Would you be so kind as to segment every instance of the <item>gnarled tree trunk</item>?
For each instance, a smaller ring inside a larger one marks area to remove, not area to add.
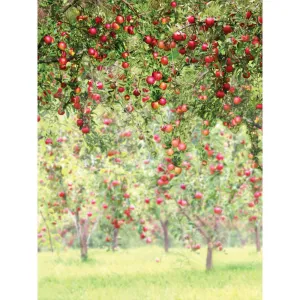
[[[208,242],[207,250],[206,265],[206,270],[208,271],[212,269],[213,265],[212,259],[213,251],[213,244],[212,242]]]
[[[161,225],[163,230],[164,240],[164,248],[165,252],[168,252],[170,244],[169,242],[168,227],[168,220],[164,221],[160,220]]]
[[[113,236],[113,240],[112,249],[114,252],[115,250],[118,246],[118,236],[119,230],[118,228],[114,228]]]
[[[261,247],[260,234],[259,227],[257,224],[255,227],[255,238],[256,248],[257,252],[260,252],[261,251]]]

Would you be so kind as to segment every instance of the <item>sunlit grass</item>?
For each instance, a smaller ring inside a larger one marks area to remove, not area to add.
[[[155,300],[184,300],[197,299],[213,300],[217,299],[228,300],[257,300],[262,299],[262,277],[261,254],[256,253],[254,247],[248,247],[243,249],[237,248],[226,249],[226,253],[214,251],[214,270],[209,273],[205,272],[205,261],[206,249],[201,249],[199,254],[183,249],[171,249],[167,256],[161,248],[153,246],[152,247],[124,250],[114,253],[101,250],[90,250],[88,262],[80,262],[79,251],[71,250],[59,254],[45,253],[39,253],[39,300],[103,300],[144,300],[148,299]],[[157,257],[161,259],[159,263],[155,261]]]

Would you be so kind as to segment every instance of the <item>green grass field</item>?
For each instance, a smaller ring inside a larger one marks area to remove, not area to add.
[[[39,300],[151,300],[216,300],[257,300],[262,299],[262,255],[256,252],[254,247],[226,249],[226,253],[215,251],[213,259],[215,269],[210,272],[205,272],[205,263],[206,249],[201,249],[198,255],[185,249],[170,249],[170,253],[166,255],[161,247],[149,247],[124,250],[114,253],[101,250],[90,250],[88,262],[80,262],[79,251],[71,250],[59,254],[47,253],[38,253],[39,275]],[[160,263],[155,262],[156,257],[160,258]]]

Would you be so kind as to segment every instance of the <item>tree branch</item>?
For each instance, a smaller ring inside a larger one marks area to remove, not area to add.
[[[58,63],[58,61],[59,61],[57,57],[50,57],[48,58],[47,58],[43,60],[38,60],[38,64],[43,64],[43,63],[47,64],[54,63]],[[78,52],[76,55],[68,57],[67,60],[67,61],[71,61],[75,59],[80,57],[83,53],[86,50],[81,50],[83,51]]]
[[[68,5],[64,8],[63,7],[62,13],[64,13],[70,8],[76,4],[78,1],[79,3],[79,0],[75,0],[73,1]]]
[[[247,124],[250,124],[259,129],[262,129],[262,126],[256,123],[251,120],[245,118],[243,119],[249,123]]]
[[[121,0],[121,2],[122,2],[126,5],[139,17],[140,17],[140,15],[137,10],[133,7],[134,6],[125,0]]]
[[[192,222],[200,233],[201,234],[204,236],[207,241],[209,241],[210,240],[206,232],[199,226],[194,223],[191,219],[185,212],[186,211],[181,210],[182,214],[191,222]],[[198,216],[197,220],[199,218],[200,223],[202,221]]]
[[[40,213],[47,229],[48,234],[51,248],[51,252],[53,252],[53,246],[50,232],[49,228],[45,219],[42,213],[42,211],[40,211]]]
[[[99,215],[96,222],[95,223],[87,239],[87,247],[89,243],[89,241],[90,239],[92,234],[96,228],[100,220],[101,216],[102,215]]]

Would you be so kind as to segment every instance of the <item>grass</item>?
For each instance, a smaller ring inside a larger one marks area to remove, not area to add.
[[[79,251],[71,250],[59,254],[47,253],[38,253],[39,267],[39,300],[182,300],[197,300],[201,299],[208,300],[262,300],[262,259],[261,254],[255,252],[254,247],[238,248],[232,248],[226,249],[226,253],[217,251],[213,252],[214,269],[210,272],[205,272],[205,263],[206,249],[201,249],[198,255],[185,249],[170,249],[170,253],[166,255],[161,248],[152,246],[145,248],[139,248],[127,250],[121,250],[116,253],[93,249],[89,251],[89,259],[85,262],[80,262]],[[161,258],[159,263],[155,262],[156,257]]]

